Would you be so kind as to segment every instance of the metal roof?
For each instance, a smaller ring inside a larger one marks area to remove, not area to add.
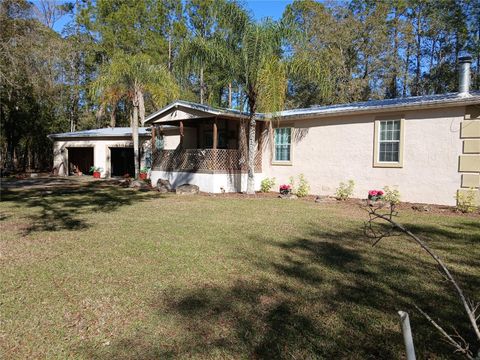
[[[178,100],[151,114],[145,118],[144,124],[147,124],[153,121],[157,118],[173,109],[189,109],[203,113],[207,116],[219,116],[239,118],[248,118],[249,114],[248,113],[232,109],[225,109],[212,107],[210,106],[182,100]]]
[[[59,138],[81,138],[100,137],[115,138],[130,137],[132,136],[132,132],[130,127],[117,127],[113,128],[105,128],[86,130],[71,132],[52,134],[47,136],[54,139]],[[139,136],[150,136],[150,132],[146,130],[150,128],[143,127],[139,127]]]
[[[296,109],[286,110],[275,113],[270,113],[260,114],[264,119],[275,118],[278,120],[311,117],[322,117],[363,113],[386,112],[439,107],[458,106],[480,104],[480,91],[475,91],[468,94],[451,93],[436,95],[428,95],[393,99],[375,100],[345,104],[322,106],[313,106],[309,108]]]
[[[472,91],[468,94],[452,93],[444,94],[418,96],[392,99],[374,100],[352,103],[322,106],[312,106],[308,108],[293,109],[270,113],[256,113],[257,120],[268,120],[274,118],[277,120],[292,120],[313,117],[324,117],[344,115],[352,115],[364,113],[375,113],[445,107],[454,106],[462,106],[480,104],[480,91]],[[248,118],[249,113],[230,109],[222,109],[196,103],[178,100],[159,110],[149,115],[145,120],[144,124],[148,124],[163,116],[168,114],[171,109],[190,109],[202,112],[207,116],[216,116],[220,115],[225,117]]]

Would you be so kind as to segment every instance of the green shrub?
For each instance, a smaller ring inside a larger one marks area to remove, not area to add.
[[[299,197],[304,197],[308,195],[310,190],[310,186],[308,182],[303,174],[298,175],[298,187],[296,184],[297,182],[294,176],[289,177],[289,183],[291,187],[291,193]]]
[[[289,179],[289,183],[291,187],[291,193],[294,194],[295,194],[296,189],[295,184],[295,180],[294,176],[291,176]]]
[[[352,196],[353,194],[355,184],[353,180],[349,179],[351,180],[348,180],[348,183],[340,182],[339,186],[336,190],[335,196],[337,200],[345,200]]]
[[[267,178],[269,177],[265,178],[261,181],[261,192],[265,192],[264,193],[271,191],[271,190],[274,186],[276,181],[275,177],[271,178]]]
[[[398,189],[390,188],[389,186],[385,186],[383,190],[384,190],[384,194],[383,197],[384,201],[392,205],[396,205],[400,203],[400,193]]]
[[[296,190],[295,195],[297,195],[299,197],[304,197],[308,195],[309,194],[310,186],[308,182],[305,178],[303,174],[300,174],[298,180],[298,187]]]
[[[470,213],[475,212],[478,208],[477,204],[476,203],[476,196],[477,198],[476,192],[478,191],[473,188],[469,188],[468,190],[460,191],[458,191],[456,195],[457,205],[457,209],[462,212],[465,213]]]

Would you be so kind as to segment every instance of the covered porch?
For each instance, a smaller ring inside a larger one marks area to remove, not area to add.
[[[239,111],[229,110],[221,110],[198,104],[178,101],[147,117],[144,124],[152,126],[152,171],[173,172],[214,173],[241,173],[247,171],[247,140],[244,134],[248,132],[248,115]],[[163,126],[177,126],[179,135],[178,146],[173,149],[163,149]],[[263,122],[258,122],[256,131],[257,149],[255,160],[255,172],[260,173],[262,169],[262,138]]]

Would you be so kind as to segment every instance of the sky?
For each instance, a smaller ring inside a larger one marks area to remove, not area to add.
[[[256,20],[260,20],[266,17],[272,18],[276,20],[281,17],[287,5],[292,3],[294,0],[243,0],[245,7],[249,10]],[[55,25],[54,28],[57,32],[61,32],[66,24],[71,20],[71,16],[65,16],[58,20]],[[59,3],[66,1],[59,0]],[[31,1],[35,4],[36,0]]]
[[[276,20],[282,16],[284,10],[287,5],[292,3],[292,0],[246,0],[245,3],[246,7],[251,11],[255,19],[259,20],[266,17],[270,17]]]

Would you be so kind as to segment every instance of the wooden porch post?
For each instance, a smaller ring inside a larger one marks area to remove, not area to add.
[[[213,127],[213,149],[216,150],[218,145],[218,134],[217,121],[217,117],[214,118]]]
[[[180,147],[184,148],[183,147],[184,133],[184,128],[183,121],[181,121],[179,122],[180,138]]]
[[[247,128],[246,128],[248,124],[246,120],[243,119],[239,121],[238,130],[238,138],[237,140],[238,144],[238,148],[240,152],[239,163],[240,170],[245,170],[247,167],[248,146],[247,141]]]
[[[260,168],[257,168],[257,166],[255,166],[256,170],[261,172],[262,158],[263,144],[264,128],[265,130],[264,123],[265,122],[259,122],[257,123],[259,128],[258,131],[259,136],[258,141],[258,146],[256,154],[256,158],[260,159],[259,160],[259,162]],[[257,165],[257,162],[255,158],[255,165]]]
[[[151,140],[152,154],[156,149],[155,145],[156,131],[156,126],[154,125],[153,124],[152,129],[151,135],[152,135]]]
[[[218,145],[218,132],[217,121],[217,117],[215,117],[213,123],[213,156],[212,158],[213,164],[211,164],[210,168],[214,170],[216,169],[217,161],[217,150],[216,152]]]

